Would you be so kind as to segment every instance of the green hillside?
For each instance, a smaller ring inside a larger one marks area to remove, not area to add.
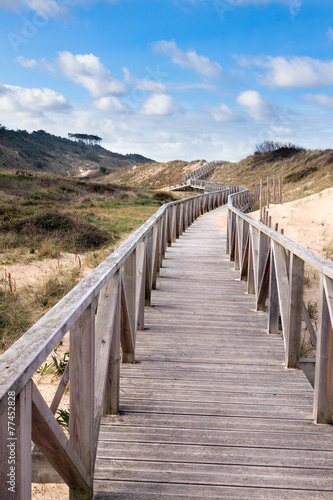
[[[109,151],[98,145],[88,145],[83,142],[76,142],[47,133],[41,130],[30,133],[24,130],[12,131],[0,125],[0,170],[27,170],[31,171],[53,173],[58,175],[79,176],[89,172],[91,177],[99,177],[107,174],[119,168],[154,161],[137,154],[123,155]]]

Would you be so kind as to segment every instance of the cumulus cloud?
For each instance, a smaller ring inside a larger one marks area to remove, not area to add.
[[[303,97],[306,102],[317,105],[326,109],[332,109],[333,107],[333,98],[328,96],[325,94],[305,94]]]
[[[238,62],[241,66],[248,67],[262,67],[265,71],[265,75],[262,79],[263,83],[272,87],[291,88],[289,87],[304,88],[309,88],[319,86],[333,85],[333,60],[325,62],[318,59],[314,59],[309,57],[291,57],[287,58],[279,56],[274,58],[269,56],[265,58],[256,57],[252,58],[242,57],[238,58]]]
[[[60,70],[69,80],[81,85],[88,90],[93,97],[99,97],[111,95],[122,95],[128,93],[124,83],[114,78],[106,67],[101,63],[99,58],[92,54],[79,55],[75,55],[67,51],[59,53],[56,63]]]
[[[180,105],[177,102],[171,95],[165,94],[161,94],[157,93],[150,96],[143,104],[142,109],[142,113],[148,115],[170,115],[179,112],[181,109]]]
[[[199,55],[193,49],[185,52],[178,48],[175,41],[168,41],[163,40],[153,43],[153,50],[156,52],[165,54],[169,56],[174,64],[179,66],[182,68],[191,69],[203,77],[212,78],[220,78],[222,71],[222,67],[217,62],[213,62],[207,57]]]
[[[240,94],[236,100],[239,105],[246,107],[250,116],[257,121],[269,121],[275,117],[272,107],[263,99],[258,91],[253,90],[249,90]]]
[[[33,68],[37,66],[38,66],[38,64],[37,60],[33,59],[28,59],[23,57],[23,56],[19,56],[15,59],[22,67],[29,68]]]
[[[121,113],[128,112],[129,110],[128,106],[121,102],[118,98],[111,96],[107,97],[102,97],[94,102],[95,107],[103,111],[115,113]]]
[[[50,89],[46,88],[41,89],[37,88],[26,88],[15,86],[0,84],[0,108],[1,112],[42,114],[46,112],[67,113],[70,109],[70,105],[64,96]]]
[[[226,105],[222,103],[220,105],[216,106],[209,106],[206,108],[211,114],[213,118],[216,122],[236,122],[241,120],[241,118],[238,114],[233,111]]]

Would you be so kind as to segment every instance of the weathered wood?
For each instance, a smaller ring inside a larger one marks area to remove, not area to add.
[[[310,337],[314,347],[316,347],[317,342],[317,338],[316,333],[312,324],[311,319],[308,312],[307,308],[303,300],[302,305],[302,311],[303,317],[310,335]]]
[[[284,252],[285,252],[284,248],[273,240],[272,245],[274,255],[275,269],[277,281],[277,285],[281,318],[284,337],[285,347],[289,341],[288,339],[289,327],[288,323],[289,319],[289,283],[285,257]]]
[[[57,410],[67,386],[69,381],[69,366],[70,364],[68,360],[65,370],[59,383],[57,389],[50,406],[50,409],[53,414],[55,414]]]
[[[258,261],[256,281],[258,285],[256,292],[257,302],[257,310],[262,310],[262,303],[264,302],[264,298],[260,294],[260,285],[263,281],[265,269],[267,272],[266,280],[268,286],[268,278],[267,280],[268,273],[268,269],[266,269],[267,259],[269,258],[268,243],[268,239],[265,234],[260,232],[259,234],[258,251]]]
[[[105,492],[116,497],[121,493],[124,498],[148,498],[152,493],[158,498],[233,498],[307,498],[332,495],[332,429],[325,427],[323,433],[311,422],[313,391],[301,370],[284,370],[284,347],[280,335],[265,335],[267,315],[255,313],[253,297],[244,294],[244,284],[238,280],[222,250],[223,245],[217,232],[222,230],[220,223],[220,211],[213,211],[200,218],[170,250],[161,272],[158,288],[152,295],[152,307],[146,310],[146,331],[138,335],[137,356],[138,364],[122,366],[121,414],[118,418],[103,417],[95,478],[95,493],[97,498]],[[271,268],[275,270],[274,259]]]
[[[121,323],[120,338],[122,350],[122,361],[125,363],[134,363],[135,352],[134,339],[135,335],[133,327],[131,324],[129,313],[129,307],[125,289],[122,283],[121,290]]]
[[[268,334],[277,334],[279,330],[279,304],[277,282],[275,266],[275,261],[273,249],[271,247],[270,252],[270,266],[269,289],[269,295],[268,318]]]
[[[17,399],[17,412],[15,420],[16,426],[15,439],[18,439],[15,443],[17,459],[15,461],[16,477],[14,482],[15,484],[15,493],[17,497],[25,500],[29,500],[31,497],[31,442],[32,416],[32,382],[31,380],[20,393]],[[15,441],[7,440],[7,446],[13,442]]]
[[[293,368],[298,369],[299,367],[301,336],[301,331],[303,296],[304,268],[304,262],[299,258],[293,254],[291,254],[290,259],[289,282],[289,303],[288,326],[288,336],[286,346],[286,364],[287,368]]]
[[[71,488],[84,491],[90,491],[91,478],[79,457],[61,429],[58,423],[36,387],[33,383],[32,392],[32,439],[39,449],[67,484]]]
[[[266,300],[269,295],[270,272],[270,261],[271,253],[268,249],[266,256],[266,258],[259,286],[256,302],[256,309],[259,311],[265,311],[265,304]]]
[[[138,330],[144,330],[144,320],[145,298],[145,276],[146,270],[145,253],[145,242],[143,241],[139,243],[139,244],[136,250],[136,322]]]
[[[92,475],[94,467],[94,408],[95,366],[95,309],[94,304],[90,304],[70,331],[70,378],[71,382],[70,395],[70,440],[71,444],[81,460],[88,473]],[[87,489],[77,488],[71,488],[70,493],[70,498],[78,499],[90,498],[92,490],[92,482]]]
[[[145,306],[149,307],[151,302],[152,279],[152,257],[153,239],[152,230],[145,239],[145,265],[146,263],[145,270]]]
[[[103,407],[104,414],[110,415],[119,413],[119,397],[120,375],[120,363],[121,359],[120,346],[121,324],[122,320],[121,313],[121,297],[120,282],[116,299],[116,305],[113,326],[112,338],[110,352],[107,375],[105,385],[105,393]]]
[[[333,322],[333,282],[321,274],[320,281],[319,314],[318,321],[317,339],[316,360],[315,383],[314,412],[314,417],[316,422],[321,424],[326,423],[332,424],[333,412],[333,330],[332,326]]]

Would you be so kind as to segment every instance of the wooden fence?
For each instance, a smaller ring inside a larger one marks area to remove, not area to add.
[[[279,323],[281,319],[285,350],[285,362],[287,368],[299,368],[301,335],[301,325],[303,316],[316,350],[316,360],[314,406],[314,419],[316,423],[332,423],[333,408],[333,267],[331,263],[261,223],[244,214],[239,208],[243,206],[246,189],[230,196],[228,204],[228,227],[227,250],[241,279],[247,281],[247,292],[255,295],[256,310],[265,310],[268,306],[268,333],[275,334],[279,332]],[[319,315],[317,332],[315,332],[303,299],[304,267],[305,262],[320,274]]]
[[[30,498],[32,476],[37,483],[41,476],[34,466],[31,450],[32,441],[62,479],[70,487],[70,499],[92,499],[93,476],[101,414],[118,414],[119,398],[119,368],[121,360],[126,363],[134,362],[136,331],[144,328],[144,307],[150,304],[151,290],[155,288],[157,278],[165,251],[198,216],[227,202],[229,194],[236,192],[240,188],[234,188],[196,196],[164,205],[123,244],[81,282],[0,357],[1,379],[0,384],[0,430],[1,466],[0,499],[14,498],[26,499]],[[49,407],[31,378],[68,331],[70,331],[70,360],[57,389],[52,403]],[[65,434],[54,417],[67,385],[70,380],[70,416],[69,437]],[[243,193],[236,201],[238,208],[243,208],[247,194]],[[51,473],[44,473],[44,482],[51,481]]]

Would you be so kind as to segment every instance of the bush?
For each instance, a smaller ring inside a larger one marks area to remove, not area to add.
[[[153,199],[160,202],[165,203],[167,203],[175,200],[171,193],[163,191],[158,191],[153,195]]]
[[[258,154],[275,151],[283,149],[297,151],[302,150],[303,148],[295,145],[295,144],[288,142],[284,143],[277,141],[270,141],[266,140],[261,143],[256,145],[254,153]]]

